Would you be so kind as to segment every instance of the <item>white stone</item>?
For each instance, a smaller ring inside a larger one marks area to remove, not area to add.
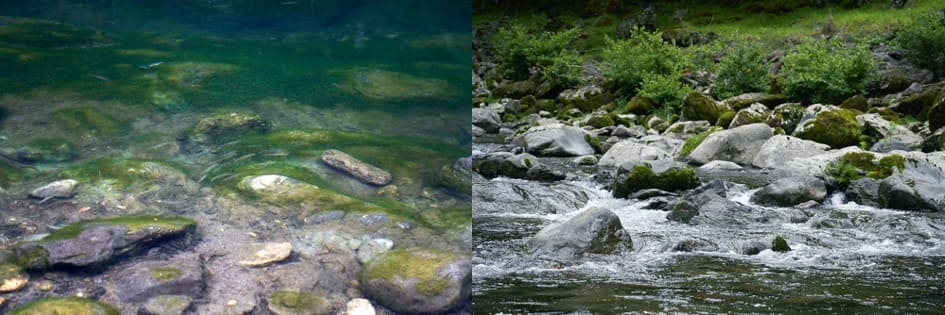
[[[75,188],[78,184],[77,180],[70,179],[66,179],[53,182],[45,185],[34,190],[30,193],[31,197],[44,199],[49,198],[68,198],[75,195]]]
[[[370,301],[362,298],[356,298],[351,300],[346,303],[346,308],[345,315],[375,315],[375,310]]]

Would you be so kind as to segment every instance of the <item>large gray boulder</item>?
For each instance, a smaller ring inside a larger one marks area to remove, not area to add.
[[[666,160],[671,160],[672,156],[664,150],[657,147],[644,144],[634,140],[624,140],[613,145],[598,161],[598,165],[605,166],[618,166],[628,164],[633,165],[642,163],[647,161]]]
[[[720,160],[729,161],[745,165],[751,164],[764,143],[773,136],[773,129],[765,124],[761,123],[756,123],[717,132],[711,134],[689,154],[689,161],[699,164],[704,164],[714,160]]]
[[[484,130],[489,133],[497,133],[501,127],[501,121],[499,115],[497,111],[493,109],[479,108],[472,108],[472,124]]]
[[[530,251],[537,254],[562,258],[566,258],[588,254],[608,254],[631,249],[632,243],[628,233],[623,227],[618,216],[609,210],[597,207],[593,207],[585,210],[576,216],[565,222],[548,226],[539,231],[535,236],[528,240],[527,244]]]
[[[751,201],[757,203],[765,205],[782,206],[791,206],[810,201],[822,202],[825,199],[827,194],[826,185],[824,181],[815,177],[805,176],[798,176],[779,179],[769,184],[758,191],[751,197]]]
[[[812,141],[784,135],[776,135],[767,140],[761,147],[751,164],[760,168],[766,168],[780,165],[789,160],[800,158],[806,158],[823,154],[831,148],[827,145]]]
[[[884,153],[896,150],[911,151],[920,149],[924,139],[905,126],[898,124],[891,123],[877,114],[864,114],[856,116],[857,122],[864,126],[864,134],[879,140],[870,147],[870,151]]]
[[[732,226],[771,221],[779,217],[778,213],[760,208],[747,206],[726,198],[727,184],[721,180],[715,179],[692,190],[676,201],[666,219],[673,221],[695,225],[728,226]]]
[[[561,124],[548,124],[550,125],[535,126],[526,131],[523,135],[516,138],[512,141],[514,144],[525,147],[527,152],[540,156],[577,156],[593,154],[594,150],[587,141],[591,136],[582,129]]]

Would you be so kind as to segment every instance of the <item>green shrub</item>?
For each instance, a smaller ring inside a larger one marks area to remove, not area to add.
[[[863,46],[847,47],[840,40],[827,40],[807,40],[798,45],[795,50],[787,54],[783,59],[780,77],[778,81],[785,95],[791,98],[807,103],[829,103],[836,104],[851,96],[863,93],[866,87],[875,77],[876,63],[867,47]]]
[[[763,92],[767,90],[770,79],[766,62],[766,53],[763,47],[749,39],[739,39],[726,49],[726,54],[719,59],[718,70],[718,75],[713,92],[714,96],[718,99],[723,99],[749,92]]]
[[[530,68],[537,67],[542,73],[544,79],[560,85],[572,86],[580,83],[581,66],[582,62],[581,58],[577,51],[569,48],[577,37],[579,32],[577,28],[559,32],[551,32],[535,31],[530,28],[520,24],[514,24],[500,30],[495,37],[495,47],[498,69],[502,75],[514,80],[522,80],[528,78]]]
[[[629,39],[625,40],[606,39],[606,44],[602,51],[602,57],[605,62],[603,69],[605,75],[613,79],[621,92],[630,92],[641,88],[648,76],[663,76],[665,81],[678,80],[686,66],[686,59],[680,49],[673,44],[663,41],[661,33],[657,32],[649,32],[641,28],[637,28],[632,31]]]
[[[895,42],[896,46],[903,51],[907,60],[918,67],[928,69],[934,72],[936,76],[941,77],[945,74],[945,25],[939,15],[933,14],[926,14],[915,18],[898,31]]]
[[[692,89],[687,85],[681,83],[677,77],[652,73],[646,73],[642,76],[643,80],[637,95],[649,100],[658,106],[654,113],[665,118],[672,114],[677,112],[686,96]]]

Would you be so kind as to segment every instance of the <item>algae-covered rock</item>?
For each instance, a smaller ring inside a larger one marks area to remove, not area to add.
[[[315,185],[282,175],[271,174],[254,176],[246,176],[237,184],[237,188],[271,204],[286,206],[297,206],[303,203],[317,211],[326,210],[378,210],[378,207]]]
[[[64,314],[75,315],[119,315],[118,310],[107,304],[95,300],[73,297],[54,297],[50,298],[44,298],[25,305],[14,310],[9,314],[14,315],[60,315]]]
[[[445,99],[454,95],[448,82],[441,79],[419,77],[403,73],[379,69],[365,68],[352,68],[339,71],[343,81],[338,84],[342,89],[356,93],[370,99],[382,101],[387,100],[438,99]]]
[[[832,107],[822,110],[814,117],[800,123],[797,128],[792,134],[796,137],[809,140],[828,145],[835,149],[858,144],[861,133],[861,127],[856,119],[857,113],[853,110]]]
[[[186,309],[189,308],[192,302],[192,298],[186,296],[176,295],[159,295],[161,296],[156,296],[149,299],[142,305],[141,313],[149,315],[178,315],[183,314]]]
[[[186,142],[191,145],[209,145],[220,144],[237,139],[248,134],[252,134],[266,132],[271,128],[271,124],[258,115],[254,114],[232,112],[216,114],[201,118],[191,129],[185,136]]]
[[[688,189],[696,186],[699,182],[693,169],[687,165],[682,163],[670,161],[653,161],[635,165],[624,165],[620,167],[614,185],[614,189],[613,196],[619,198],[625,198],[630,194],[640,190],[654,188],[669,191],[678,191]]]
[[[332,305],[327,301],[325,297],[311,292],[298,290],[294,291],[290,290],[285,290],[281,291],[277,291],[271,294],[268,299],[268,308],[273,314],[280,315],[311,315],[332,314]]]
[[[71,166],[59,172],[58,176],[72,178],[84,184],[100,185],[106,191],[117,190],[146,189],[153,185],[162,185],[168,183],[186,181],[186,176],[183,171],[174,166],[158,161],[133,159],[99,158]]]
[[[116,119],[95,107],[76,107],[56,110],[51,114],[58,126],[79,140],[85,141],[97,139],[100,137],[110,137],[124,134],[128,128],[127,124]]]
[[[118,256],[133,253],[155,242],[187,233],[193,231],[197,225],[195,221],[180,217],[150,216],[132,216],[82,221],[68,225],[37,241],[26,242],[17,244],[14,249],[14,261],[29,269],[43,269],[60,266],[72,266],[81,267],[94,266],[105,263]]]
[[[471,194],[472,190],[472,157],[465,157],[456,160],[455,162],[449,165],[444,165],[440,170],[436,177],[436,182],[445,187],[453,191],[465,194]]]
[[[203,293],[205,283],[202,262],[198,256],[193,254],[185,254],[166,261],[145,261],[131,265],[118,273],[115,280],[110,283],[117,297],[124,303],[139,304],[161,295],[170,295],[196,297]]]
[[[77,151],[74,145],[70,142],[61,138],[38,138],[30,141],[25,145],[17,149],[14,155],[17,160],[26,163],[56,163],[68,161],[74,159],[77,155]]]
[[[392,178],[390,173],[377,167],[364,162],[346,153],[336,150],[325,150],[321,156],[321,160],[328,165],[338,170],[348,174],[361,181],[367,184],[382,186],[391,182]]]
[[[403,313],[444,313],[461,305],[469,298],[471,291],[471,264],[469,258],[432,249],[418,248],[407,248],[388,251],[372,260],[363,267],[361,279],[362,290],[367,297],[392,310]]]
[[[715,123],[721,115],[722,113],[732,111],[728,106],[715,101],[708,96],[692,90],[683,101],[682,110],[682,116],[687,120],[705,120],[711,123]]]

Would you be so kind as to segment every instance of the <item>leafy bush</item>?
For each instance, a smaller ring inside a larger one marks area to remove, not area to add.
[[[678,111],[685,97],[692,89],[679,81],[678,76],[673,76],[650,73],[644,73],[642,77],[643,81],[638,91],[638,95],[647,99],[656,104],[659,104],[657,111],[660,116],[666,117]]]
[[[718,70],[718,75],[713,92],[714,96],[719,100],[749,92],[761,92],[766,91],[770,80],[766,60],[766,51],[754,41],[746,39],[739,39],[734,42],[732,46],[728,47],[726,54],[719,59]]]
[[[662,40],[662,35],[658,32],[649,32],[641,28],[636,28],[631,33],[629,39],[625,40],[606,39],[606,45],[602,51],[602,57],[606,63],[603,68],[604,74],[613,79],[621,91],[626,92],[634,91],[641,88],[646,78],[657,76],[675,80],[680,77],[686,64],[686,59],[679,48]]]
[[[897,34],[895,43],[897,47],[903,50],[905,56],[910,62],[919,67],[931,70],[939,77],[945,76],[945,25],[940,16],[933,14],[926,14],[916,18],[904,26]]]
[[[780,76],[778,81],[785,95],[790,98],[808,102],[836,104],[853,95],[862,94],[875,75],[876,63],[867,47],[861,45],[850,47],[844,45],[840,40],[807,40],[798,45],[795,50],[787,54],[783,59]]]
[[[578,35],[578,28],[560,32],[546,32],[534,31],[530,28],[520,24],[514,24],[500,30],[495,37],[495,47],[498,69],[502,75],[514,80],[520,80],[528,78],[530,68],[537,67],[542,73],[544,79],[565,86],[572,86],[580,83],[581,67],[582,60],[577,51],[569,48]]]

